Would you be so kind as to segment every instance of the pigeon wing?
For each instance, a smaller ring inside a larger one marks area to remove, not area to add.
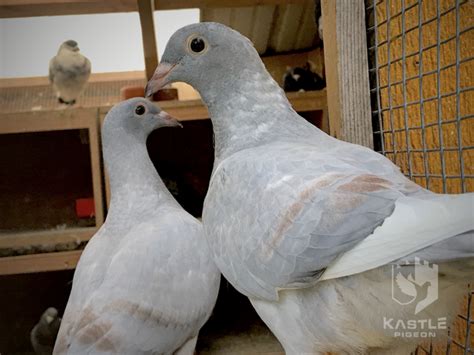
[[[248,296],[273,300],[278,299],[278,289],[306,287],[317,282],[323,271],[336,257],[350,249],[365,238],[391,214],[396,200],[412,183],[403,177],[391,163],[381,166],[377,175],[369,169],[360,169],[356,158],[352,161],[352,156],[367,160],[368,164],[383,157],[375,153],[367,155],[364,149],[348,155],[348,159],[343,159],[346,152],[321,152],[316,148],[303,144],[278,144],[245,150],[231,156],[219,164],[214,172],[205,204],[203,220],[217,264],[223,274],[241,292]],[[399,177],[393,180],[387,179],[395,171]],[[348,153],[358,147],[350,145]]]
[[[56,56],[50,60],[49,67],[49,80],[52,85],[54,82],[55,76],[59,68],[59,64]]]
[[[408,180],[394,164],[380,154],[363,147],[338,141],[333,147],[329,140],[326,147],[288,141],[273,143],[240,151],[218,163],[214,171],[204,206],[203,221],[217,265],[226,278],[241,292],[249,297],[277,301],[279,289],[308,287],[321,280],[347,276],[382,266],[449,238],[473,230],[472,217],[473,194],[463,194],[454,196],[433,194]],[[469,256],[474,253],[471,237]]]

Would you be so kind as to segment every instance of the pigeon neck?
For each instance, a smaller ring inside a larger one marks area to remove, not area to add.
[[[203,99],[208,107],[213,124],[215,139],[215,151],[216,159],[221,159],[239,150],[263,144],[292,129],[289,125],[294,125],[295,121],[290,119],[295,113],[284,92],[263,67],[263,70],[251,72],[244,72],[230,85],[220,80],[221,86],[213,84],[212,90],[201,90]]]
[[[109,216],[113,210],[119,210],[121,216],[126,215],[143,215],[148,213],[165,203],[171,202],[175,203],[174,199],[167,189],[157,172],[148,154],[146,146],[146,137],[135,137],[124,132],[115,132],[113,136],[102,133],[104,159],[109,178],[111,196]]]

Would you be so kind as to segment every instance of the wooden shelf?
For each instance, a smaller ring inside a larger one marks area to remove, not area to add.
[[[43,230],[23,232],[0,233],[0,249],[11,249],[13,253],[20,251],[30,252],[72,249],[89,240],[103,223],[104,219],[104,213],[102,187],[102,172],[99,141],[98,112],[97,108],[79,108],[71,109],[9,113],[0,114],[0,135],[35,132],[61,131],[86,129],[88,133],[92,187],[95,205],[95,226],[89,227],[79,227],[57,230]],[[75,267],[81,253],[79,250],[40,253],[17,256],[0,257],[0,275],[71,269]]]
[[[175,100],[171,101],[161,101],[157,103],[161,108],[182,121],[205,119],[209,119],[209,114],[206,107],[201,100],[196,100],[182,101]],[[326,90],[319,90],[321,91],[293,92],[287,93],[287,96],[295,111],[300,112],[316,111],[320,110],[325,111],[327,106],[326,94]]]
[[[75,251],[71,251],[50,253],[26,255],[21,256],[7,257],[0,258],[0,275],[9,275],[27,273],[32,273],[50,271],[66,270],[75,268],[82,252],[80,249]]]
[[[67,251],[31,254],[18,256],[9,256],[0,258],[0,275],[7,275],[27,273],[74,269],[80,257],[82,250]],[[17,233],[13,233],[0,235],[0,249],[9,248],[17,249],[22,248],[29,248],[37,246],[44,248],[48,246],[53,247],[68,243],[73,243],[78,246],[82,243],[88,241],[97,231],[98,227],[86,227],[84,228],[78,228],[62,230],[40,231]]]
[[[82,129],[86,129],[97,130],[97,109],[91,108],[82,108],[68,109],[61,108],[53,111],[47,110],[43,110],[24,112],[4,113],[0,114],[0,134],[51,131],[59,130]]]
[[[87,129],[89,138],[93,190],[95,206],[95,212],[96,228],[103,224],[104,218],[103,196],[102,191],[101,166],[99,136],[98,119],[98,110],[91,108],[80,108],[76,109],[67,109],[52,111],[40,111],[0,114],[0,134],[24,133],[29,132],[40,132],[66,130],[77,129]]]
[[[39,231],[17,232],[8,233],[4,234],[0,234],[0,249],[13,249],[28,248],[37,246],[46,247],[70,243],[74,243],[78,245],[89,240],[94,235],[98,229],[98,227],[84,227],[82,228],[73,228],[61,230],[43,230]]]
[[[207,109],[200,99],[193,100],[184,100],[186,101],[176,100],[154,102],[161,108],[181,121],[209,119],[209,114]],[[326,90],[324,89],[319,91],[295,92],[291,92],[287,93],[287,96],[294,109],[298,112],[321,111],[326,111],[327,107]],[[112,106],[104,106],[99,109],[99,117],[102,119]]]

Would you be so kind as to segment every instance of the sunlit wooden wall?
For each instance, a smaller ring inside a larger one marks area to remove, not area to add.
[[[380,91],[381,119],[384,131],[383,138],[383,146],[387,156],[400,166],[404,172],[408,174],[411,166],[412,178],[419,184],[437,192],[443,192],[443,180],[442,175],[457,176],[446,179],[444,191],[451,193],[462,193],[461,166],[459,146],[467,148],[474,145],[474,117],[464,118],[456,123],[456,117],[468,117],[474,113],[474,90],[469,90],[474,84],[474,7],[474,1],[459,1],[459,76],[460,96],[456,95],[456,35],[456,0],[439,0],[439,23],[437,19],[437,0],[423,0],[419,6],[418,0],[405,0],[405,13],[402,17],[402,0],[378,1],[376,6],[377,38],[379,44],[377,52]],[[464,175],[469,176],[464,179],[464,191],[474,191],[474,149],[463,149],[461,155],[464,162]],[[404,48],[406,60],[396,60],[402,57]],[[404,108],[403,103],[417,102]],[[459,99],[459,113],[455,110]],[[401,36],[403,26],[405,30],[405,36]],[[427,151],[425,155],[422,151],[424,146]],[[404,72],[407,80],[403,83]],[[423,25],[419,28],[420,19]],[[423,49],[420,54],[420,44]],[[438,126],[438,119],[442,122]]]
[[[375,6],[375,18],[369,16],[368,26],[376,26],[372,31],[378,41],[369,38],[369,47],[377,44],[376,57],[373,50],[369,61],[378,74],[378,83],[372,81],[371,88],[380,87],[378,99],[382,131],[379,149],[417,183],[435,192],[462,193],[464,180],[464,192],[474,191],[474,148],[474,126],[474,2],[450,0],[377,0]],[[454,340],[464,345],[466,341],[467,322],[459,316],[450,333]],[[446,354],[446,343],[435,346],[433,354]],[[460,307],[460,314],[467,315],[467,296]],[[452,345],[451,354],[463,354],[459,347]],[[465,179],[461,180],[461,158],[463,162]],[[458,20],[458,38],[459,52],[457,53],[456,28]],[[470,336],[471,349],[474,348],[474,336]],[[474,334],[474,324],[469,331]],[[373,0],[365,0],[369,4],[373,4]],[[457,94],[457,82],[460,86]],[[458,17],[455,13],[458,6]],[[429,343],[424,347],[429,349]]]

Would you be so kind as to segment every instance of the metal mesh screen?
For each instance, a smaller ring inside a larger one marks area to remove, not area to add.
[[[374,140],[374,149],[385,155],[401,168],[404,174],[419,184],[435,192],[457,193],[474,191],[474,0],[365,0],[366,9],[370,86]],[[472,291],[466,298],[460,317],[452,327],[449,342],[442,348],[433,348],[430,343],[417,349],[417,354],[434,353],[472,354],[474,347],[474,322],[471,317]]]

